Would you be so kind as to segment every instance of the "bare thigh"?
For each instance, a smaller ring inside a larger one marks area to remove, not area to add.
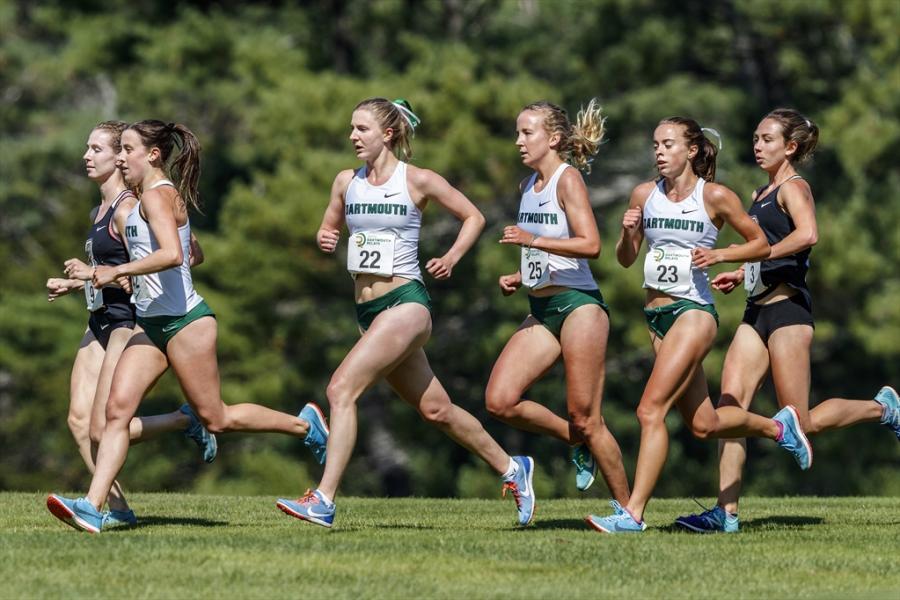
[[[574,310],[564,322],[561,333],[561,348],[566,372],[567,404],[570,415],[599,416],[601,399],[605,377],[605,361],[609,328],[609,320],[605,311],[597,305],[585,305]]]
[[[726,355],[723,367],[720,404],[738,406],[747,411],[755,394],[762,384],[769,368],[769,351],[755,330],[749,324],[743,323],[738,326]]]
[[[777,329],[769,336],[768,349],[771,361],[772,376],[779,404],[781,408],[790,405],[796,408],[800,417],[802,428],[809,429],[810,354],[810,350],[814,331],[810,325],[792,325]]]
[[[490,406],[494,404],[501,405],[514,405],[520,401],[524,393],[552,367],[561,354],[561,346],[556,337],[533,317],[528,316],[504,347],[493,368],[487,385],[486,396],[491,409],[500,409],[502,406]]]
[[[110,334],[98,379],[93,400],[93,407],[91,417],[91,427],[92,437],[98,441],[106,422],[106,407],[116,366],[124,350],[134,331],[128,328],[120,327],[113,330]]]
[[[107,425],[111,421],[115,421],[121,426],[127,427],[145,394],[165,371],[169,364],[165,354],[158,349],[142,331],[131,336],[115,367],[106,410]]]

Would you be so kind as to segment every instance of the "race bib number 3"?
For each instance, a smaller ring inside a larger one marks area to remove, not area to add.
[[[352,273],[366,273],[384,276],[389,276],[393,275],[394,248],[396,235],[388,233],[358,232],[350,236],[348,244],[348,270]]]
[[[545,251],[533,248],[523,247],[521,250],[521,257],[520,270],[522,277],[522,284],[530,288],[536,288],[544,285],[548,283],[550,278],[549,267],[549,254]]]
[[[747,293],[750,297],[756,296],[763,292],[765,288],[762,282],[761,273],[761,266],[760,262],[748,262],[743,265],[744,271],[744,286]]]
[[[692,279],[692,266],[691,253],[689,249],[669,246],[664,246],[651,249],[646,256],[644,266],[644,272],[645,280],[644,287],[658,290],[670,294],[676,295],[685,294],[690,291]]]

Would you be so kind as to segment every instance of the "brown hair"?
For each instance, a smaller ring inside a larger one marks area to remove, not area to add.
[[[582,107],[578,114],[574,125],[570,122],[566,111],[557,105],[547,101],[539,101],[526,106],[522,109],[544,113],[544,129],[551,134],[560,134],[560,141],[555,150],[566,161],[585,173],[590,173],[593,156],[597,154],[605,131],[605,120],[598,100],[595,98],[590,100],[587,107]]]
[[[111,138],[113,148],[116,153],[121,152],[121,136],[123,132],[129,125],[123,121],[111,120],[98,123],[91,131],[99,130],[109,133]]]
[[[715,177],[718,148],[705,135],[701,127],[694,119],[678,116],[666,118],[660,121],[660,125],[667,123],[684,126],[686,130],[684,134],[689,146],[698,146],[698,153],[690,160],[692,169],[696,175],[708,181],[713,181]]]
[[[382,130],[392,129],[393,134],[388,146],[397,157],[409,161],[412,157],[411,139],[414,135],[415,128],[420,122],[419,118],[413,113],[410,103],[403,99],[398,99],[393,102],[385,98],[377,97],[364,100],[357,104],[353,111],[362,109],[370,111],[375,118]]]
[[[766,115],[763,119],[772,119],[779,123],[785,143],[793,140],[797,145],[797,150],[787,159],[791,163],[802,163],[812,155],[817,145],[819,129],[815,123],[794,109],[778,108]]]
[[[176,123],[167,123],[157,120],[145,120],[131,124],[126,128],[136,131],[147,148],[155,147],[159,149],[164,170],[177,186],[180,194],[185,201],[199,211],[200,209],[198,188],[200,173],[200,144],[196,137],[186,126]],[[178,149],[178,154],[171,159],[173,149]]]

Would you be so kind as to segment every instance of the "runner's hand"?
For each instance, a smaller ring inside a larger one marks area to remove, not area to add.
[[[739,270],[720,273],[712,280],[710,284],[712,288],[725,294],[729,294],[743,282],[744,276],[743,269],[737,269]]]
[[[426,264],[426,269],[436,280],[445,280],[450,278],[454,265],[454,264],[448,257],[443,257],[439,258],[431,258]]]
[[[500,276],[498,283],[504,296],[508,296],[513,294],[521,287],[522,283],[521,272],[517,272],[513,274],[505,275]]]
[[[89,266],[82,261],[76,258],[68,259],[64,264],[64,272],[68,278],[79,279],[83,281],[91,280],[93,267]]]
[[[320,229],[317,233],[316,239],[318,247],[324,252],[329,253],[334,253],[340,240],[340,230],[334,230]]]

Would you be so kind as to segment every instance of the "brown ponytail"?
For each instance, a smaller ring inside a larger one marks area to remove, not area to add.
[[[144,120],[127,126],[137,132],[146,147],[157,147],[160,151],[164,172],[176,185],[180,194],[187,204],[200,211],[199,193],[200,161],[201,147],[195,135],[185,125],[174,123],[167,123],[157,120]],[[179,150],[176,156],[171,155],[174,149]]]
[[[668,123],[683,126],[685,130],[684,134],[689,146],[697,146],[698,150],[697,154],[690,160],[692,169],[696,175],[708,181],[714,181],[715,177],[718,148],[705,135],[699,124],[694,119],[683,117],[670,117],[660,121],[660,125]]]
[[[793,164],[799,164],[811,157],[817,145],[819,130],[815,123],[794,109],[778,108],[766,115],[763,119],[772,119],[779,123],[785,143],[793,140],[797,145],[796,151],[788,157],[788,161]]]

